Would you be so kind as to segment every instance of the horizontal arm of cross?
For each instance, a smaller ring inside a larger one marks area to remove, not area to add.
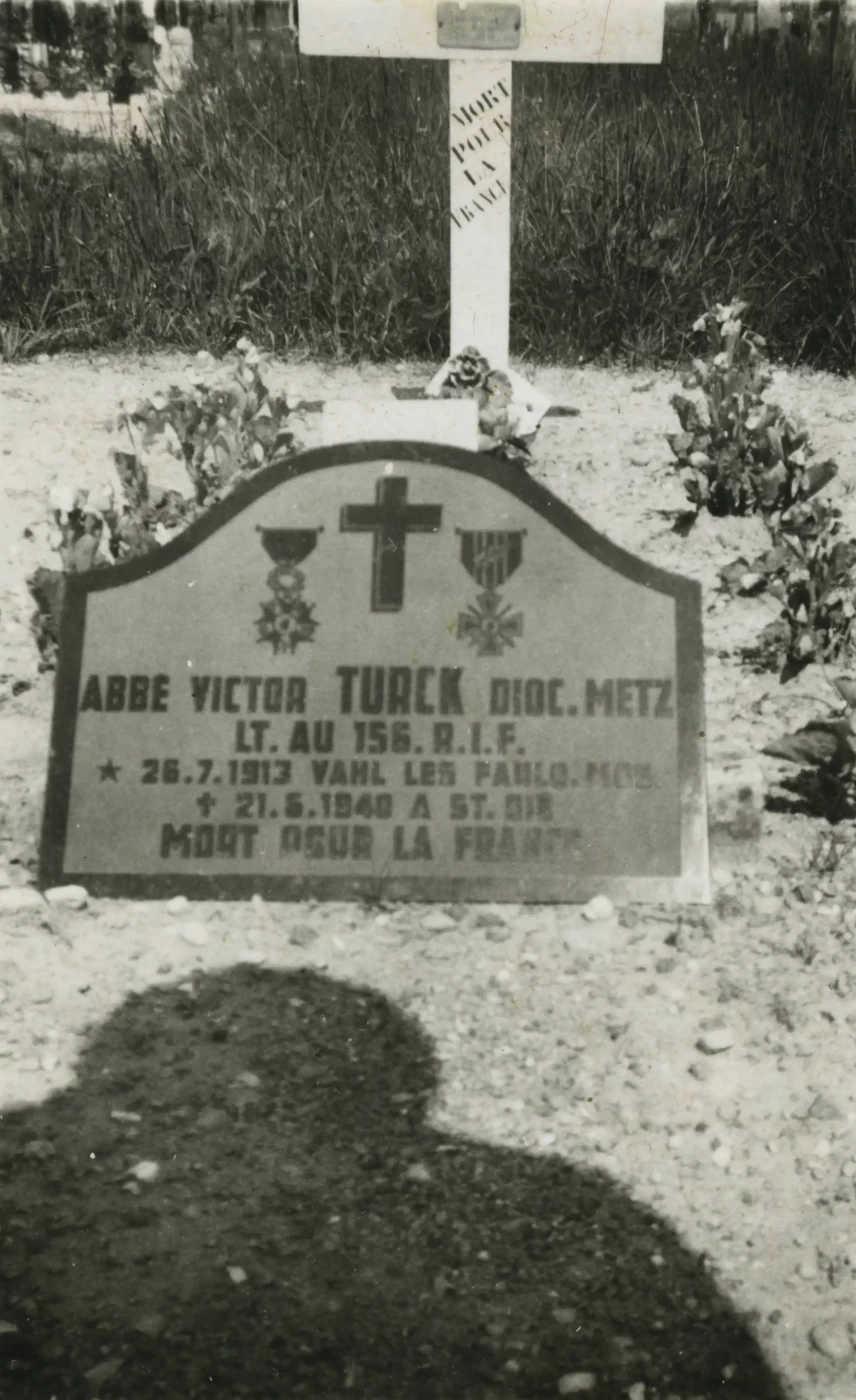
[[[391,511],[388,506],[365,505],[347,505],[341,508],[342,528],[349,532],[373,531],[390,527],[406,528],[407,532],[432,533],[440,529],[443,507],[427,505],[408,506],[403,511]]]
[[[440,529],[442,514],[441,506],[425,505],[416,505],[407,508],[405,519],[408,532],[434,533]]]

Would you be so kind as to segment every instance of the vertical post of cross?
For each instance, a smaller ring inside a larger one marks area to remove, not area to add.
[[[504,367],[508,364],[510,307],[512,63],[506,60],[477,61],[456,59],[449,62],[450,203],[450,238],[451,304],[450,350],[453,355],[469,344],[476,346],[494,367]]]
[[[300,0],[299,47],[306,54],[374,58],[446,60],[449,70],[451,311],[450,350],[453,355],[470,343],[496,368],[508,368],[510,300],[512,63],[661,63],[666,0]]]

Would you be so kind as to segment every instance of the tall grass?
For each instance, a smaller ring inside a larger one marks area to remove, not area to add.
[[[279,352],[352,358],[413,357],[436,359],[445,352],[448,305],[447,81],[445,65],[299,58],[269,44],[259,53],[206,49],[199,72],[167,108],[161,137],[73,163],[61,149],[38,154],[26,140],[0,147],[0,349],[11,355],[61,347],[160,346],[224,348],[243,333]],[[711,300],[738,294],[753,302],[752,323],[767,335],[772,353],[788,361],[847,371],[856,363],[856,113],[846,78],[811,60],[801,47],[744,43],[727,52],[678,35],[660,68],[515,67],[512,340],[514,351],[540,361],[615,356],[653,364],[681,356],[687,326]]]

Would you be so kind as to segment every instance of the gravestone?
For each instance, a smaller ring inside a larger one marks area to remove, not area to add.
[[[261,473],[154,555],[66,579],[40,870],[42,886],[81,882],[94,894],[353,898],[363,896],[433,900],[576,901],[601,893],[634,900],[707,900],[700,588],[615,548],[522,471],[462,449],[389,441],[318,450]]]

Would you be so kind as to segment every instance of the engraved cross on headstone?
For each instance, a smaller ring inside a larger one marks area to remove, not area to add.
[[[665,0],[500,0],[462,4],[443,0],[300,0],[298,39],[301,52],[318,55],[385,58],[440,59],[449,62],[450,216],[451,266],[450,354],[474,344],[494,368],[507,368],[509,343],[511,214],[512,61],[583,63],[660,63],[662,56]]]
[[[406,538],[409,533],[434,533],[440,529],[443,508],[439,505],[408,505],[408,481],[406,477],[382,477],[376,485],[376,501],[375,505],[349,504],[342,507],[340,527],[343,532],[371,532],[373,536],[371,607],[372,612],[394,612],[402,610],[404,595]]]

